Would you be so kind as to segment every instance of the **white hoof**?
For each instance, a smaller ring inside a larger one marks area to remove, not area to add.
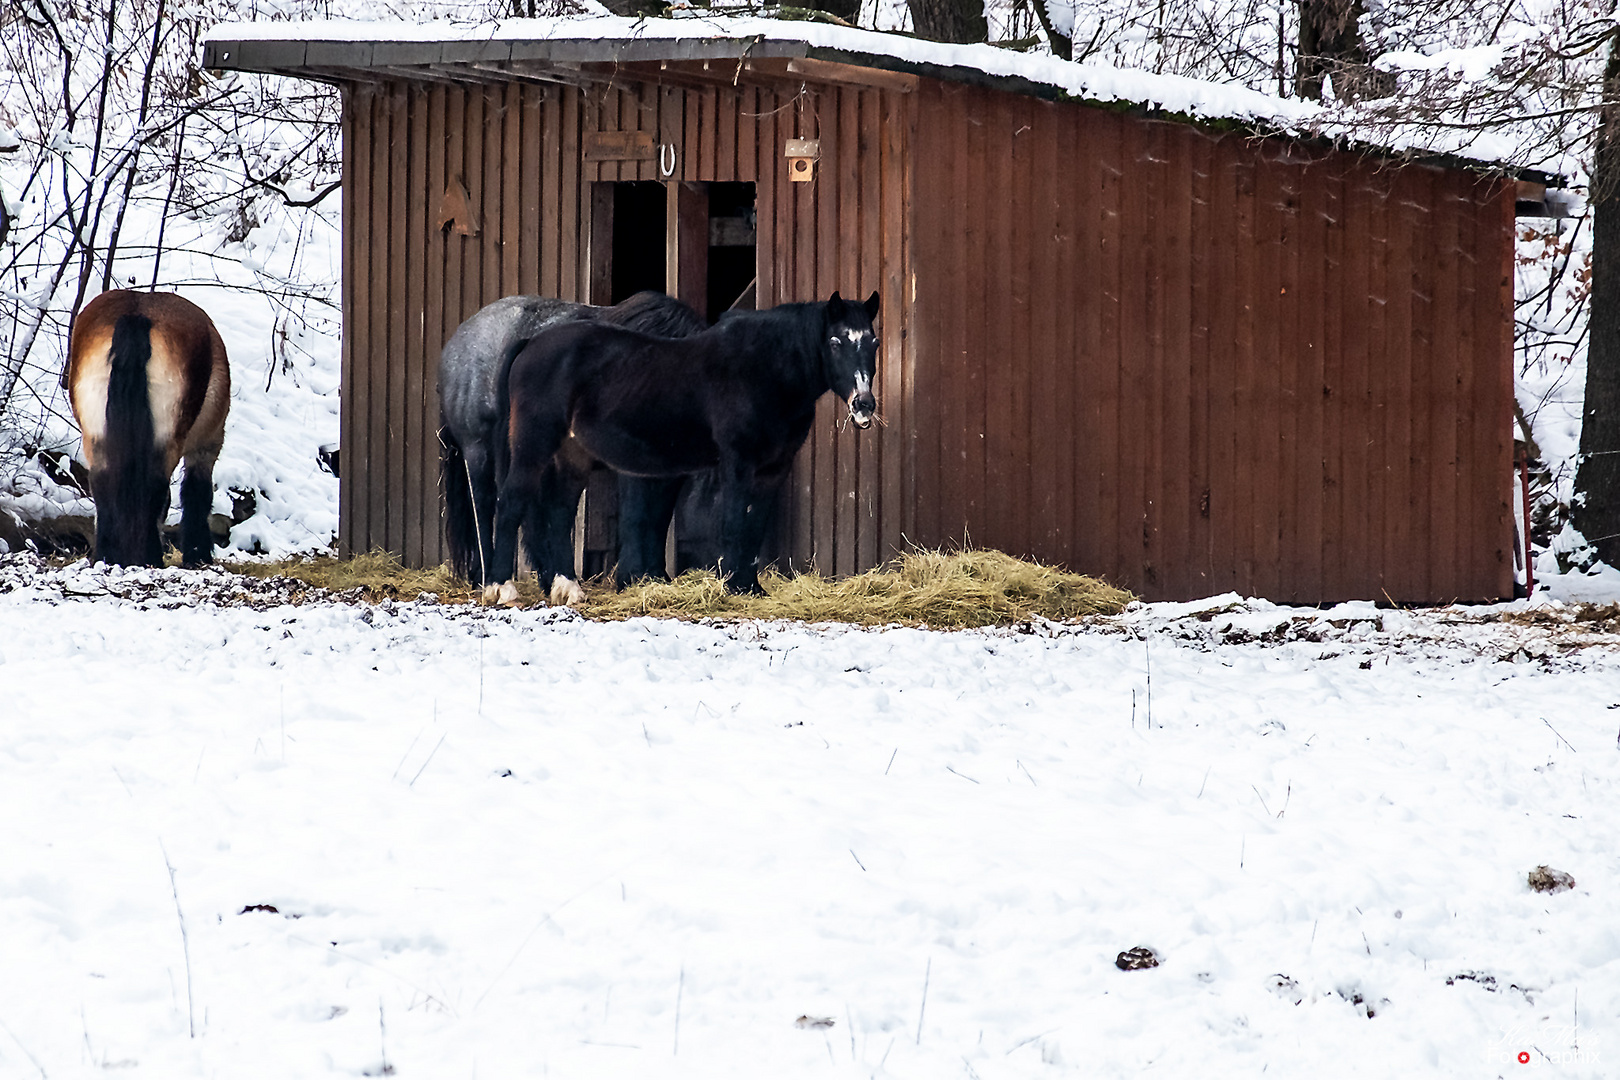
[[[585,601],[586,595],[584,591],[577,583],[563,575],[558,575],[554,577],[550,592],[549,599],[552,606],[577,606]]]
[[[482,596],[483,603],[487,606],[517,606],[519,602],[518,590],[514,582],[510,580],[499,584],[492,583],[485,586]]]

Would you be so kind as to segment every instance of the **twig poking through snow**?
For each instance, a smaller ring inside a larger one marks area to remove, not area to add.
[[[672,1050],[672,1056],[678,1055],[679,1033],[681,1014],[681,1007],[684,988],[684,965],[681,966],[679,978],[675,1014],[675,1023],[674,1040]]]
[[[0,1025],[37,1069],[44,1080],[48,1080],[48,1074],[40,1063],[3,1020],[0,1020]]]
[[[1543,716],[1542,720],[1561,742],[1573,752],[1579,752],[1554,728]]]
[[[414,787],[414,783],[423,773],[446,738],[448,733],[446,732],[435,745],[433,749],[429,754],[423,764],[418,770],[409,783],[407,787]]]
[[[1144,637],[1144,651],[1146,667],[1146,725],[1149,730],[1153,728],[1152,718],[1151,655],[1148,640]]]
[[[171,883],[171,890],[175,904],[181,933],[186,976],[188,1003],[188,1030],[191,1038],[195,1038],[194,1009],[192,976],[189,958],[189,939],[186,925],[178,896],[175,870],[167,855],[166,848],[160,838],[160,846]]]
[[[1256,786],[1251,783],[1251,789],[1255,791],[1257,797],[1261,802],[1267,816],[1272,816],[1266,803],[1263,797]]]
[[[926,1007],[926,1002],[931,972],[931,956],[925,968],[925,980],[919,1012],[919,1018],[915,1042],[920,1047],[920,1039]],[[885,1059],[887,1055],[886,1050]]]
[[[898,752],[898,747],[896,747],[892,753],[888,763],[885,769],[884,776],[888,775],[889,771]],[[1617,737],[1617,742],[1620,742],[1620,737]]]
[[[976,784],[981,783],[973,778],[964,774],[962,774],[949,765],[945,765],[947,770],[960,777]]]
[[[852,856],[864,873],[866,869],[864,865],[859,859],[853,849],[849,849]]]
[[[1195,798],[1199,800],[1204,792],[1208,777],[1212,768],[1212,766],[1206,768],[1206,772],[1200,786],[1199,792]]]
[[[1014,759],[1017,765],[1030,781],[1033,786],[1038,786],[1032,775],[1029,772],[1026,767],[1022,766],[1021,760]]]
[[[1291,799],[1291,781],[1289,781],[1285,795],[1285,803],[1283,808],[1277,813],[1277,818],[1281,819],[1284,815]]]

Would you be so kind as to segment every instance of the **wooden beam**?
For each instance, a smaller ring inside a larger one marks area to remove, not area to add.
[[[666,220],[667,253],[666,274],[668,294],[686,303],[699,313],[706,316],[709,236],[708,195],[707,184],[671,180],[667,183],[668,197]]]
[[[916,75],[873,68],[805,58],[786,60],[786,71],[790,74],[820,81],[892,90],[904,93],[915,92],[920,81]]]

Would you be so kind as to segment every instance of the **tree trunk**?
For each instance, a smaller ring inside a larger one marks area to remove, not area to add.
[[[1299,40],[1296,91],[1301,98],[1321,100],[1325,78],[1331,76],[1336,96],[1343,100],[1388,96],[1394,89],[1392,76],[1372,68],[1369,53],[1360,33],[1359,20],[1365,12],[1363,0],[1299,0]]]
[[[1050,18],[1046,0],[1033,0],[1035,12],[1054,55],[1064,60],[1073,60],[1073,44],[1072,37],[1057,30]]]
[[[1587,369],[1572,521],[1606,564],[1620,568],[1620,38],[1611,37],[1609,57],[1603,79],[1599,129],[1594,158],[1590,190],[1593,219],[1592,260]]]
[[[985,42],[988,37],[988,24],[984,12],[984,0],[907,0],[912,17],[914,32],[920,37],[937,41],[955,43],[972,43]]]

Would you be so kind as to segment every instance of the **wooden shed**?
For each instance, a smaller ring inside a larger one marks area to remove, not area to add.
[[[480,305],[517,292],[604,303],[651,284],[708,310],[882,292],[881,429],[841,429],[830,397],[781,504],[777,550],[786,562],[844,574],[876,565],[907,544],[988,546],[1100,574],[1151,599],[1187,599],[1233,590],[1285,602],[1495,600],[1513,592],[1511,484],[1513,179],[1456,161],[1407,163],[1186,115],[1169,92],[1143,104],[1089,89],[1087,68],[975,46],[942,46],[841,28],[757,20],[643,21],[510,22],[499,28],[406,27],[417,40],[382,40],[400,27],[220,27],[205,46],[205,66],[331,80],[343,88],[344,185],[341,547],[351,552],[382,545],[418,565],[441,560],[435,372],[442,341]]]

